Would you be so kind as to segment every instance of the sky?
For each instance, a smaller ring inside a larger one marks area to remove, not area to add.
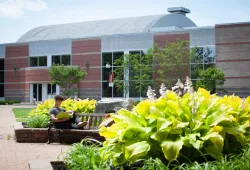
[[[184,7],[190,9],[191,13],[186,15],[198,26],[209,26],[221,23],[246,22],[250,22],[250,0],[170,0],[0,0],[0,44],[5,43],[11,43],[15,42],[24,34],[30,30],[38,26],[58,24],[97,20],[117,18],[163,14],[167,14],[167,8],[172,7]]]

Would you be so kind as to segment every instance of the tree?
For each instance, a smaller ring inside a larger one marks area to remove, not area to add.
[[[189,74],[189,69],[190,55],[194,55],[194,53],[190,53],[189,45],[189,41],[185,40],[176,39],[176,42],[169,42],[167,41],[164,47],[160,47],[156,44],[151,48],[147,51],[147,53],[142,55],[138,54],[133,54],[125,55],[124,58],[120,58],[114,61],[115,65],[119,65],[123,66],[118,68],[114,68],[115,78],[114,82],[117,89],[122,90],[127,94],[132,89],[136,92],[140,93],[140,96],[146,96],[146,93],[148,86],[154,86],[154,88],[159,88],[162,82],[168,87],[172,87],[177,80],[180,79],[184,80]]]
[[[65,89],[64,94],[65,95],[69,97],[74,94],[74,93],[76,90],[72,88],[73,84],[78,84],[86,75],[86,71],[79,67],[66,66],[62,65],[54,65],[52,66],[51,66],[48,72],[51,80],[51,84],[56,84]]]
[[[156,83],[155,85],[158,86],[162,83],[163,83],[168,87],[172,87],[174,84],[178,79],[182,79],[182,80],[186,78],[186,76],[189,76],[189,69],[190,55],[189,42],[190,41],[177,39],[175,42],[169,42],[167,41],[165,46],[163,47],[159,47],[155,44],[152,50],[152,54],[154,57],[154,68],[156,71],[155,77]]]
[[[195,84],[195,88],[196,90],[200,87],[204,88],[212,93],[215,93],[216,89],[216,85],[223,85],[225,80],[223,71],[219,69],[214,67],[211,67],[203,71],[199,71],[198,79]]]
[[[125,97],[126,97],[130,90],[130,96],[133,95],[138,95],[136,96],[132,96],[135,97],[146,96],[147,87],[152,84],[153,67],[152,62],[152,58],[153,56],[149,53],[145,54],[141,53],[135,53],[124,55],[124,57],[119,58],[114,61],[114,65],[118,66],[122,66],[120,67],[114,67],[113,71],[115,76],[114,80],[114,84],[117,89],[117,90],[124,91]]]

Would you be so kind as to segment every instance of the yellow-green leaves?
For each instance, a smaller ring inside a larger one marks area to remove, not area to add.
[[[161,144],[162,150],[166,159],[170,161],[172,161],[176,159],[179,155],[181,149],[184,143],[182,140],[179,140],[175,141],[165,141]]]
[[[150,145],[145,141],[141,141],[143,142],[138,142],[133,144],[126,147],[125,148],[125,157],[126,159],[132,161],[130,162],[135,162],[138,158],[146,155],[150,149]]]
[[[195,150],[199,153],[203,153],[205,155],[209,155],[217,159],[221,157],[225,148],[241,148],[250,142],[250,133],[248,132],[250,128],[250,96],[244,100],[236,96],[230,96],[220,97],[215,95],[211,95],[207,90],[200,88],[197,92],[191,93],[186,93],[182,98],[172,91],[169,91],[158,99],[153,101],[145,100],[141,102],[131,111],[122,109],[116,114],[111,115],[115,122],[115,124],[108,128],[100,128],[100,134],[106,138],[105,148],[113,147],[118,145],[125,148],[118,151],[112,150],[122,157],[120,164],[126,162],[132,163],[138,159],[142,159],[145,155],[153,157],[153,149],[157,147],[157,152],[162,152],[158,154],[164,156],[166,160],[171,161],[179,158],[180,151],[185,156],[185,152],[191,152]],[[107,154],[111,158],[113,154],[111,148]],[[119,163],[117,158],[115,162]]]
[[[96,100],[92,100],[86,99],[82,100],[80,99],[77,101],[74,100],[70,98],[67,98],[69,99],[63,101],[60,107],[65,109],[66,111],[73,110],[77,112],[78,113],[93,113],[93,112],[95,108]],[[53,107],[55,106],[55,101],[52,99],[47,99],[42,103],[38,104],[36,109],[32,110],[29,114],[29,117],[31,117],[35,115],[43,115],[41,114],[49,115],[49,110]]]

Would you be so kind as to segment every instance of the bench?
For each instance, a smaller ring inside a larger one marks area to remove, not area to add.
[[[98,131],[98,127],[105,118],[108,115],[103,113],[98,113],[80,114],[76,113],[76,116],[79,116],[82,121],[87,121],[90,117],[90,128],[89,130],[85,129],[59,129],[55,128],[53,123],[49,125],[48,132],[48,141],[47,143],[49,144],[53,142],[66,143],[72,143],[79,142],[83,139],[86,138],[90,138],[99,141],[104,141],[105,139],[104,137],[100,136]]]

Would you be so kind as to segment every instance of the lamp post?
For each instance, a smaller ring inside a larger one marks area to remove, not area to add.
[[[88,73],[89,71],[90,63],[88,59],[86,62],[86,67]]]
[[[14,74],[16,77],[17,66],[15,65],[13,66]]]

